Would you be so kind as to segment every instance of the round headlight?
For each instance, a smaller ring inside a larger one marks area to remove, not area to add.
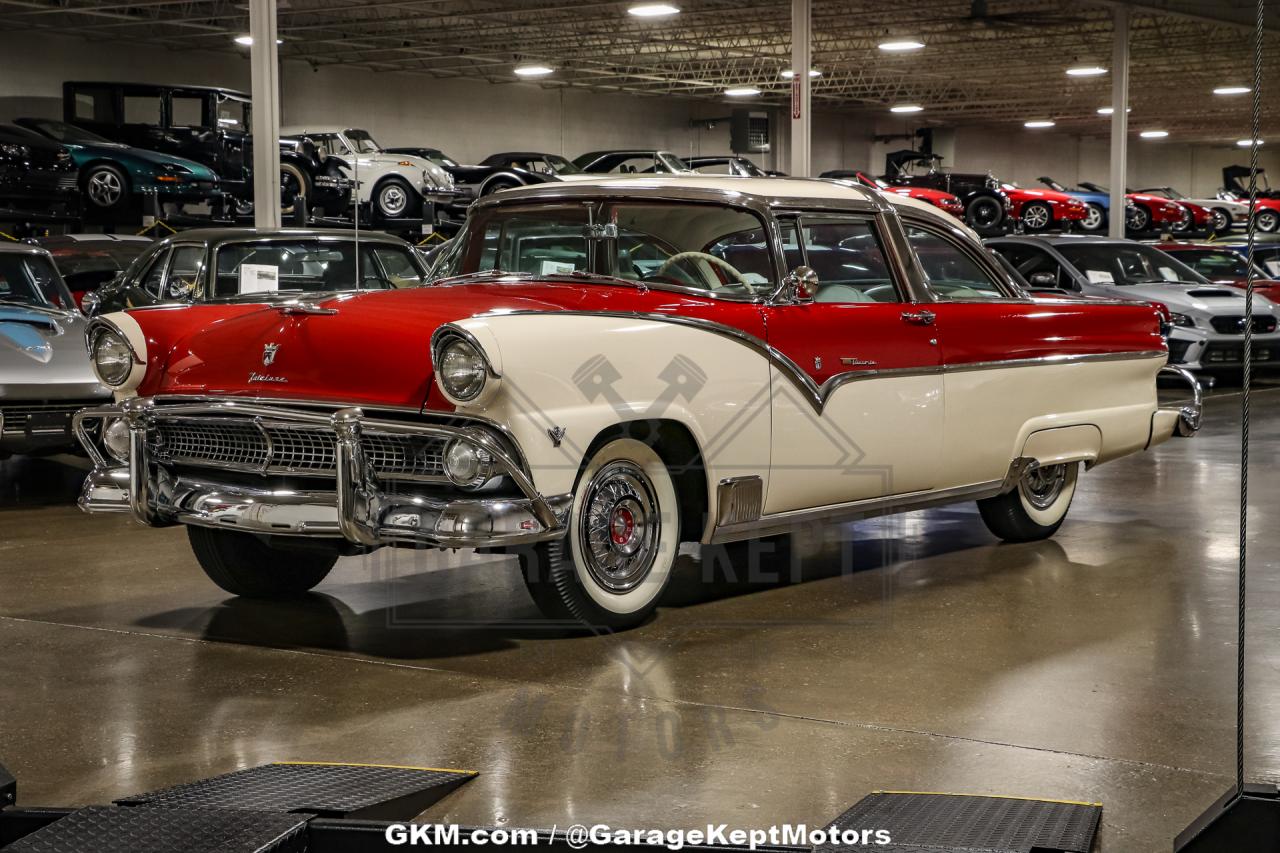
[[[443,462],[445,474],[453,484],[463,488],[478,488],[486,483],[492,476],[492,458],[485,450],[465,440],[456,438],[451,440],[445,449]]]
[[[126,422],[123,418],[116,418],[107,422],[103,434],[102,443],[110,455],[120,462],[128,463],[130,454],[130,432]]]
[[[120,334],[110,330],[104,330],[94,338],[91,360],[95,373],[104,384],[114,387],[122,385],[128,378],[134,366],[133,355],[128,344]]]
[[[452,397],[458,400],[467,401],[476,398],[484,388],[487,376],[487,366],[484,358],[470,342],[462,339],[455,339],[446,344],[440,351],[439,362],[436,366],[441,387]]]

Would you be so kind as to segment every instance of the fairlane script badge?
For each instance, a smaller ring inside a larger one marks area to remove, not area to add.
[[[250,372],[248,380],[249,383],[261,382],[280,383],[284,383],[288,382],[287,377],[266,375],[255,372]]]

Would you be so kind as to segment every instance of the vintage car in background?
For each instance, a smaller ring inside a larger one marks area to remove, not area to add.
[[[1221,235],[1229,233],[1233,227],[1247,227],[1249,212],[1248,203],[1221,198],[1190,198],[1173,188],[1166,186],[1138,189],[1137,193],[1163,198],[1190,207],[1198,207],[1207,211],[1210,218],[1208,223],[1211,233]]]
[[[72,431],[72,416],[77,410],[111,400],[111,391],[99,382],[89,361],[85,343],[87,319],[81,314],[46,250],[24,243],[0,243],[0,459],[13,454],[40,454],[80,450]]]
[[[759,177],[782,176],[777,172],[763,169],[750,159],[740,155],[708,155],[682,158],[686,164],[694,171],[700,174],[717,175],[732,175],[742,177]]]
[[[1258,180],[1256,186],[1256,209],[1255,217],[1258,230],[1267,233],[1274,233],[1280,230],[1280,191],[1271,189],[1264,169],[1260,168],[1257,171]],[[1217,196],[1222,200],[1240,203],[1249,206],[1249,190],[1247,182],[1250,171],[1246,166],[1228,166],[1223,169],[1224,186]]]
[[[281,131],[282,136],[310,139],[324,155],[338,158],[343,162],[346,175],[357,183],[354,199],[363,204],[370,204],[375,218],[383,220],[423,216],[424,203],[447,208],[456,195],[453,178],[447,170],[425,158],[385,151],[364,129],[314,125],[290,127]]]
[[[595,174],[693,174],[692,170],[686,162],[672,152],[648,149],[625,149],[588,152],[574,159],[574,164],[582,171]]]
[[[114,279],[154,242],[153,238],[144,236],[91,233],[73,233],[37,238],[33,242],[50,253],[65,284],[72,294],[78,307],[82,307],[86,295]]]
[[[1078,294],[1145,301],[1165,305],[1173,322],[1168,342],[1169,362],[1192,370],[1237,372],[1242,368],[1245,297],[1237,288],[1214,284],[1182,262],[1148,244],[1102,237],[1065,235],[1056,237],[1009,237],[987,240],[987,245],[1003,254],[1035,288],[1051,287]],[[1253,361],[1259,368],[1280,365],[1280,332],[1276,331],[1280,307],[1258,294],[1253,305]]]
[[[1233,248],[1215,243],[1162,242],[1155,244],[1158,249],[1184,263],[1213,283],[1246,289],[1250,272],[1246,249]],[[1280,304],[1280,281],[1257,265],[1256,252],[1253,270],[1255,293],[1265,296],[1273,303]]]
[[[251,99],[247,93],[215,87],[161,85],[91,81],[69,81],[63,84],[63,121],[74,126],[85,128],[107,139],[141,149],[160,152],[204,164],[217,174],[221,189],[233,199],[234,211],[245,216],[253,210]],[[298,195],[306,195],[312,207],[329,209],[348,205],[351,189],[348,179],[334,177],[329,167],[296,140],[281,140],[282,207],[291,211]]]
[[[79,413],[78,430],[95,464],[81,498],[85,510],[128,512],[150,526],[185,524],[197,559],[212,580],[234,594],[260,596],[296,595],[320,583],[340,556],[392,545],[502,550],[519,555],[527,589],[548,618],[609,628],[634,626],[655,608],[670,580],[680,543],[726,544],[790,532],[798,525],[896,512],[943,502],[977,500],[984,522],[998,536],[1019,542],[1052,536],[1066,516],[1081,470],[1197,429],[1198,407],[1159,408],[1155,380],[1168,359],[1157,310],[1127,301],[1030,300],[963,225],[922,202],[828,181],[694,177],[544,185],[508,190],[480,200],[444,255],[446,278],[429,287],[280,301],[245,297],[175,310],[142,309],[96,317],[87,336],[93,360],[117,403]]]
[[[1066,229],[1085,220],[1089,211],[1083,202],[1065,193],[1050,189],[1034,189],[1024,188],[1015,183],[1001,181],[998,186],[1011,202],[1010,216],[1021,223],[1025,231],[1038,232],[1055,228]]]
[[[80,213],[80,194],[77,178],[77,171],[70,152],[65,146],[36,136],[28,131],[0,125],[0,208],[51,216],[74,218]]]
[[[1006,227],[1013,219],[1012,201],[1000,188],[999,182],[988,173],[958,173],[942,168],[940,156],[910,150],[895,151],[886,156],[887,173],[880,179],[893,186],[927,188],[948,193],[958,197],[964,206],[964,220],[972,227],[984,232],[997,231]]]
[[[949,193],[924,187],[910,186],[893,186],[884,181],[859,170],[836,169],[823,172],[819,177],[823,179],[853,181],[865,186],[884,192],[912,198],[933,205],[963,221],[965,212],[964,205],[958,197]]]
[[[533,184],[579,180],[589,177],[570,161],[562,156],[541,152],[502,152],[490,155],[476,165],[462,165],[438,149],[426,148],[391,148],[388,152],[418,156],[437,164],[453,177],[456,196],[447,209],[458,219],[464,218],[467,207],[476,199],[502,189]]]
[[[218,177],[210,167],[194,161],[113,142],[91,131],[53,119],[17,118],[13,124],[67,147],[78,170],[78,183],[83,193],[86,210],[114,214],[130,209],[144,193],[155,194],[161,202],[217,204],[222,198]]]
[[[249,228],[190,229],[157,242],[137,257],[121,275],[85,297],[84,310],[91,315],[142,307],[212,301],[280,301],[306,295],[418,286],[424,283],[426,270],[420,254],[405,240],[379,232],[354,232],[331,229],[260,230]]]

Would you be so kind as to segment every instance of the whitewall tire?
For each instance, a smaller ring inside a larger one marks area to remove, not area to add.
[[[989,530],[999,538],[1013,542],[1034,541],[1052,536],[1064,521],[1075,493],[1079,464],[1073,462],[1035,468],[1023,475],[1015,488],[1004,494],[978,502],[980,513]]]
[[[636,626],[651,614],[669,583],[679,544],[679,516],[676,486],[665,463],[649,445],[631,438],[615,438],[592,455],[575,488],[566,538],[539,545],[521,555],[525,582],[536,604],[548,618],[575,621],[594,628],[619,629]]]

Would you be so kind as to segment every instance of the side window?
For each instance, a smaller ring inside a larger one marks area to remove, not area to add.
[[[159,95],[125,95],[124,100],[124,124],[131,124],[161,126],[161,100]]]
[[[994,275],[957,244],[937,233],[913,224],[907,224],[906,228],[908,240],[925,274],[930,291],[940,300],[993,299],[1012,298],[1001,285]]]
[[[171,99],[171,125],[175,127],[199,128],[204,126],[203,99],[199,97],[174,95]]]
[[[172,260],[165,282],[164,291],[160,298],[169,301],[181,300],[192,294],[202,271],[204,259],[204,250],[202,246],[176,246],[172,253]]]
[[[1077,289],[1072,278],[1051,255],[1038,247],[1022,245],[997,246],[997,248],[1015,267],[1031,287],[1039,288],[1057,288],[1067,290]]]
[[[165,250],[158,253],[139,281],[139,287],[144,290],[152,297],[158,299],[163,299],[162,291],[167,264],[172,250]]]
[[[693,169],[700,174],[727,175],[735,174],[729,162],[712,162],[697,166]]]
[[[96,88],[77,90],[74,95],[74,116],[77,121],[106,122],[115,122],[112,93],[110,89]]]
[[[422,284],[422,276],[414,262],[409,251],[396,248],[379,246],[374,249],[374,253],[382,266],[386,276],[395,287],[407,287]]]
[[[807,264],[817,273],[818,283],[814,301],[832,303],[902,302],[873,221],[869,218],[802,216],[799,231]],[[787,252],[789,265],[791,252]]]

